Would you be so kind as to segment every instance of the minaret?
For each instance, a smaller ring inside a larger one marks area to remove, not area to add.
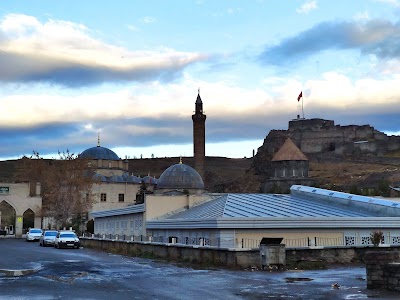
[[[203,105],[202,101],[200,97],[200,90],[198,90],[198,95],[195,104],[195,112],[192,116],[193,124],[193,135],[194,157],[195,162],[194,167],[198,173],[199,173],[203,180],[205,180],[204,176],[205,162],[205,124],[206,116],[203,112]]]

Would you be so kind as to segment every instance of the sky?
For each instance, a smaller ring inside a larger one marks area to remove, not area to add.
[[[400,135],[400,0],[262,0],[230,1],[199,0],[141,1],[9,0],[0,2],[0,133],[1,137],[0,160],[30,156],[34,150],[44,157],[57,157],[57,152],[68,150],[76,154],[96,145],[100,134],[100,145],[116,152],[120,158],[193,156],[193,132],[191,116],[194,112],[196,97],[200,92],[206,116],[206,156],[251,157],[272,129],[287,129],[288,121],[302,114],[302,104],[305,118],[324,118],[341,125],[369,125],[389,135]],[[297,101],[300,91],[304,97]]]

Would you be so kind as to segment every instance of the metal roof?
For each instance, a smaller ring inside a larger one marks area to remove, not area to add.
[[[90,159],[94,159],[113,160],[120,160],[120,159],[116,153],[109,149],[104,147],[98,146],[84,150],[80,155],[79,153],[79,158]]]
[[[93,218],[97,218],[115,216],[131,214],[144,212],[145,210],[145,205],[143,204],[139,204],[137,205],[133,205],[126,207],[118,209],[107,210],[101,211],[96,211],[90,212],[90,214]]]
[[[358,195],[335,191],[311,187],[299,185],[293,185],[291,188],[291,195],[295,197],[317,201],[332,206],[330,205],[355,209],[359,209],[360,211],[369,212],[376,216],[396,217],[400,217],[400,203],[387,199],[383,199]]]
[[[324,217],[328,218],[357,217],[372,217],[376,215],[371,212],[358,211],[357,209],[343,208],[333,205],[321,203],[307,199],[298,198],[290,195],[272,194],[226,194],[216,199],[169,217],[166,219],[184,219],[217,218],[282,218],[286,217],[303,218],[313,218]]]
[[[204,184],[202,179],[198,172],[190,166],[180,163],[171,166],[164,171],[160,176],[157,182],[157,189],[204,189]]]

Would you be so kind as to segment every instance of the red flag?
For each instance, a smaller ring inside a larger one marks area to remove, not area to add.
[[[302,97],[302,91],[301,91],[297,99],[298,101],[299,102]]]

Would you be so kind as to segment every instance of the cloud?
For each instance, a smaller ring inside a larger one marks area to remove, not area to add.
[[[356,124],[361,125],[369,124],[377,129],[395,132],[399,131],[398,115],[400,114],[400,74],[381,80],[366,77],[354,80],[341,73],[335,72],[327,72],[318,80],[311,80],[304,82],[294,79],[273,77],[264,79],[261,88],[240,88],[236,84],[223,81],[210,82],[195,80],[185,73],[181,84],[171,82],[166,84],[155,81],[123,88],[115,86],[113,91],[103,92],[96,90],[70,95],[59,95],[66,92],[56,88],[40,92],[33,92],[29,95],[15,91],[13,95],[2,97],[1,101],[3,114],[0,120],[1,135],[5,146],[0,148],[0,157],[29,154],[35,149],[44,155],[67,149],[77,153],[97,144],[97,133],[101,131],[101,144],[107,148],[126,147],[155,147],[161,145],[171,145],[190,144],[192,140],[192,116],[199,86],[207,118],[206,125],[206,143],[215,143],[254,140],[263,140],[271,129],[287,129],[288,121],[301,114],[301,105],[296,101],[300,90],[304,91],[304,109],[306,118],[320,118],[331,119],[342,125]],[[139,155],[136,153],[124,153],[120,155]]]
[[[134,25],[130,24],[126,26],[128,27],[127,28],[131,31],[136,32],[140,31],[140,28]]]
[[[377,0],[377,1],[382,3],[386,3],[394,7],[400,7],[400,1],[398,0]]]
[[[181,76],[181,71],[191,64],[208,59],[208,55],[190,52],[179,52],[172,49],[162,48],[152,51],[131,50],[107,44],[94,37],[89,29],[81,24],[51,19],[41,24],[35,17],[23,15],[12,14],[4,17],[0,23],[0,63],[2,67],[0,74],[0,82],[46,82],[71,87],[76,87],[92,85],[108,82],[142,81],[155,80],[169,81]]]
[[[156,22],[156,18],[150,16],[146,16],[142,18],[141,22],[147,24],[154,23]]]
[[[362,54],[367,55],[372,54],[381,59],[387,59],[400,58],[400,43],[398,43],[400,36],[400,23],[393,23],[389,21],[374,19],[364,23],[354,22],[325,22],[317,25],[308,30],[302,32],[295,36],[285,39],[280,43],[276,45],[267,47],[259,56],[259,60],[264,64],[283,65],[290,63],[294,63],[322,51],[337,49],[341,50],[352,49],[358,49]]]
[[[296,9],[296,12],[299,14],[307,14],[311,11],[317,8],[317,1],[313,0],[311,0],[304,3],[303,4],[300,8]]]
[[[370,17],[368,11],[363,11],[365,12],[359,12],[354,15],[353,19],[356,21],[365,21],[370,19]]]

